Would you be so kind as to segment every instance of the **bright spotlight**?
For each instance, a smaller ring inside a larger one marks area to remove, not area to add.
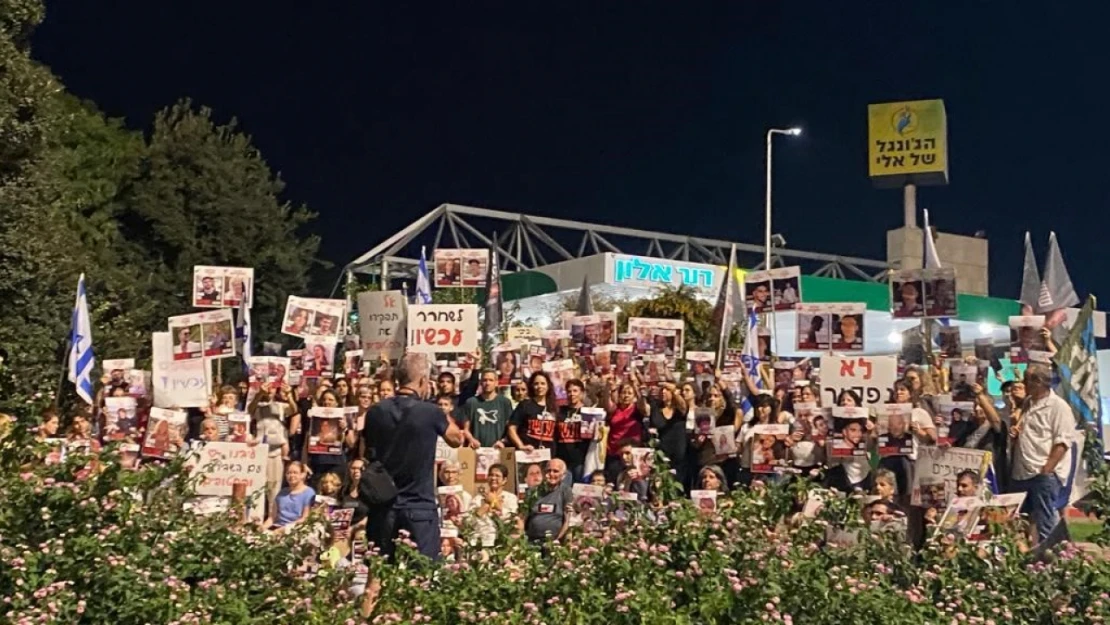
[[[902,334],[896,330],[892,330],[888,335],[887,340],[892,344],[902,344]]]
[[[983,322],[978,325],[979,332],[981,336],[990,336],[993,334],[994,328],[992,324],[987,322]]]
[[[803,131],[801,127],[793,127],[786,130],[786,133],[793,136],[800,136]]]

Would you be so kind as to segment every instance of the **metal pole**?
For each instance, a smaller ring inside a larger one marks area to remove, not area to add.
[[[768,271],[771,267],[772,221],[772,140],[774,129],[767,131],[766,138],[766,178],[765,201],[765,252],[764,269]]]

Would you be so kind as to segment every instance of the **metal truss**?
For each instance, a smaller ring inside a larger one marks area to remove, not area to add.
[[[687,236],[450,204],[442,204],[345,266],[346,279],[353,280],[355,274],[371,275],[383,280],[414,279],[421,247],[427,247],[430,261],[431,251],[438,248],[496,248],[504,271],[525,271],[555,263],[607,252],[720,265],[727,264],[732,241]],[[883,261],[775,247],[771,266],[798,265],[812,275],[877,282],[885,281],[891,266]],[[737,243],[738,263],[743,267],[762,270],[764,249],[761,245]],[[744,263],[748,256],[754,262]]]

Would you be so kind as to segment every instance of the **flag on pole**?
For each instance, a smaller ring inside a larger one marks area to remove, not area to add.
[[[487,344],[488,340],[499,333],[503,320],[503,311],[499,271],[499,260],[496,245],[498,239],[495,231],[492,239],[493,245],[490,250],[487,279],[487,295],[485,305],[485,321],[483,329],[483,344]]]
[[[1019,300],[1024,315],[1033,315],[1038,308],[1038,302],[1041,285],[1041,280],[1036,262],[1030,234],[1027,230],[1025,234],[1025,250],[1021,290]]]
[[[923,255],[923,267],[926,269],[940,269],[942,268],[929,220],[929,213],[927,209],[923,209],[924,218]],[[940,318],[939,321],[942,326],[946,327],[950,327],[950,320],[947,318]],[[939,345],[939,335],[932,337],[935,343]]]
[[[428,304],[432,303],[431,290],[425,255],[425,249],[422,245],[416,284],[416,289],[414,303],[419,304]]]
[[[244,371],[249,373],[248,359],[252,358],[251,337],[251,325],[250,310],[245,298],[241,302],[236,320],[235,331],[235,337],[241,358]]]
[[[1092,469],[1084,459],[1084,449],[1087,430],[1094,430],[1096,443],[1102,441],[1101,401],[1098,383],[1099,376],[1093,317],[1096,304],[1094,296],[1088,298],[1078,315],[1067,337],[1061,344],[1053,357],[1059,376],[1057,391],[1070,405],[1076,418],[1077,430],[1071,452],[1071,465],[1069,475],[1057,503],[1061,508],[1078,500],[1086,493],[1087,477]],[[1101,452],[1086,454],[1093,462],[1097,462],[1103,457]]]
[[[94,393],[92,378],[92,371],[95,365],[95,359],[92,347],[91,324],[88,309],[84,274],[80,274],[74,310],[73,309],[70,338],[70,349],[68,357],[68,379],[75,385],[77,394],[87,403],[92,406]]]
[[[1080,302],[1064,263],[1057,241],[1055,232],[1051,232],[1043,279],[1041,283],[1037,303],[1038,314],[1047,314],[1073,306]]]
[[[593,315],[594,313],[589,288],[588,278],[584,274],[582,285],[580,291],[576,308],[576,315],[581,316]]]
[[[924,209],[924,242],[923,265],[925,269],[938,269],[942,267],[930,226],[928,209]]]
[[[713,322],[719,329],[716,366],[720,369],[728,344],[728,338],[735,323],[737,311],[744,310],[742,287],[736,280],[736,247],[734,243],[731,248],[729,261],[721,288],[713,312]]]
[[[750,378],[758,389],[763,390],[762,376],[760,372],[760,362],[758,342],[758,315],[754,309],[749,309],[747,313],[748,318],[747,329],[744,345],[741,355],[741,364],[747,371]],[[752,411],[752,405],[749,394],[745,393],[741,402],[741,411],[746,415]]]

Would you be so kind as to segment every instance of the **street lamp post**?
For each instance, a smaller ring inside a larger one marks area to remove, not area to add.
[[[772,139],[775,134],[779,134],[791,136],[798,136],[802,134],[802,130],[799,126],[785,129],[773,128],[768,130],[766,136],[766,188],[765,211],[765,256],[764,269],[771,269],[772,244]]]

